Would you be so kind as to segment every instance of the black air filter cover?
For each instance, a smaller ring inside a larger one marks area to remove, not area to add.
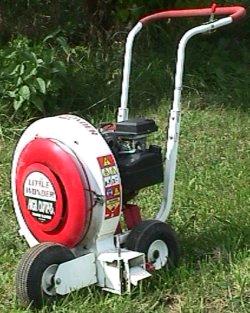
[[[116,125],[116,133],[120,134],[141,135],[150,133],[154,132],[158,130],[158,128],[154,120],[150,119],[142,118],[134,118],[122,122],[118,122]]]

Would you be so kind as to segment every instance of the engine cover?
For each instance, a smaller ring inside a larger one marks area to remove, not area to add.
[[[118,155],[117,160],[119,168],[122,181],[123,189],[123,193],[130,194],[140,190],[140,189],[160,183],[163,181],[163,167],[162,156],[160,147],[154,146],[150,146],[149,149],[145,149],[144,151],[139,151],[132,154],[124,154]]]
[[[93,126],[81,118],[70,115],[42,119],[32,124],[23,134],[17,146],[14,156],[12,170],[12,185],[13,201],[17,218],[20,226],[20,233],[24,235],[30,246],[47,241],[59,243],[73,248],[81,242],[87,245],[97,236],[109,234],[115,232],[119,219],[122,201],[120,176],[114,156],[103,138]]]

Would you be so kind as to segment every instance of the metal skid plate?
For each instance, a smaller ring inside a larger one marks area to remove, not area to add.
[[[99,264],[100,264],[101,272],[104,277],[103,281],[105,285],[102,285],[103,289],[117,294],[121,294],[125,291],[126,292],[131,292],[131,284],[136,285],[141,280],[151,276],[152,275],[145,270],[145,255],[142,253],[122,249],[120,253],[117,252],[117,250],[101,253],[98,258]]]
[[[60,264],[57,269],[54,277],[55,287],[55,292],[60,295],[65,295],[75,290],[97,283],[105,290],[118,294],[131,291],[131,285],[136,286],[139,281],[151,276],[152,275],[145,270],[145,254],[124,249],[118,254],[117,250],[107,251],[100,254],[96,261],[95,253],[89,253],[70,261]]]
[[[55,287],[56,293],[61,295],[65,295],[69,293],[74,290],[89,286],[97,282],[96,270],[95,255],[94,253],[89,253],[89,254],[82,256],[70,261],[60,264],[56,272],[54,279],[55,283]]]

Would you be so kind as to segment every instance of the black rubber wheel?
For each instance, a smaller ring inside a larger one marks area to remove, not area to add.
[[[41,243],[31,248],[25,253],[20,261],[17,269],[16,278],[16,293],[21,305],[26,307],[30,305],[34,307],[39,307],[43,304],[45,300],[51,300],[56,294],[53,288],[54,284],[53,277],[53,272],[55,272],[58,265],[64,262],[69,261],[75,258],[74,254],[66,247],[62,245],[48,242],[49,243]],[[45,271],[49,268],[51,269],[51,286],[48,286],[47,293],[42,284]]]
[[[169,268],[177,266],[178,264],[180,253],[179,245],[176,234],[172,228],[167,224],[157,220],[145,220],[138,225],[132,229],[127,238],[125,245],[127,249],[144,253],[146,258],[146,262],[154,266],[155,269],[165,268]]]

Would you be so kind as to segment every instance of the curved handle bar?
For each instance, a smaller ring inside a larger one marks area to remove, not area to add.
[[[230,15],[233,21],[239,20],[239,19],[243,18],[246,14],[246,10],[244,7],[240,6],[222,7],[213,6],[209,8],[192,9],[176,10],[170,10],[164,11],[157,13],[152,14],[140,19],[140,22],[144,25],[148,24],[152,22],[164,19],[170,18],[187,17],[201,16],[220,15]]]
[[[192,9],[174,10],[169,10],[151,14],[141,19],[133,28],[129,33],[127,38],[125,51],[124,62],[123,75],[122,86],[121,101],[121,105],[118,111],[118,115],[117,119],[119,122],[128,119],[128,110],[127,105],[130,73],[131,65],[132,51],[134,39],[137,34],[143,27],[143,26],[155,21],[168,18],[188,17],[203,16],[208,16],[212,17],[215,15],[230,15],[215,21],[211,20],[207,23],[197,27],[195,27],[187,32],[185,36],[185,40],[182,40],[183,48],[182,54],[185,55],[185,46],[188,40],[195,35],[202,33],[205,33],[218,28],[229,24],[235,21],[240,19],[246,15],[246,9],[241,6],[217,7],[215,3],[209,8]],[[182,74],[178,76],[182,77]]]
[[[177,59],[175,79],[175,85],[173,103],[172,109],[170,114],[166,158],[165,165],[164,185],[163,198],[161,208],[156,217],[157,220],[166,221],[172,205],[177,156],[178,146],[178,141],[180,129],[181,105],[181,94],[183,78],[185,54],[186,45],[191,38],[196,35],[209,32],[210,31],[232,23],[232,22],[240,19],[245,16],[246,12],[245,8],[240,6],[224,7],[218,7],[214,3],[211,8],[198,9],[170,10],[152,14],[141,19],[128,34],[125,51],[123,75],[122,85],[121,104],[118,111],[117,121],[120,122],[124,121],[128,119],[128,110],[127,106],[130,74],[133,43],[135,37],[142,28],[145,25],[151,22],[167,18],[203,16],[226,15],[230,15],[218,20],[210,19],[209,23],[204,24],[191,28],[185,33],[180,41],[178,50]]]

